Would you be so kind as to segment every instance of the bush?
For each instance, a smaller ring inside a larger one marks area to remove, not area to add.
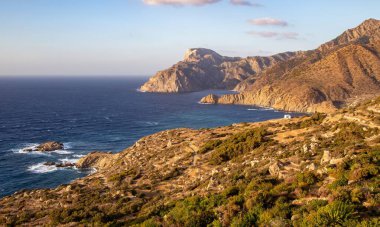
[[[259,147],[263,142],[266,142],[265,137],[268,134],[266,130],[262,128],[257,128],[241,133],[236,134],[225,140],[220,142],[215,148],[215,152],[213,154],[211,158],[211,164],[219,164],[223,162],[228,161],[235,157]]]
[[[356,218],[354,206],[348,204],[340,201],[335,201],[330,204],[324,207],[319,208],[314,219],[312,220],[312,224],[316,225],[317,226],[337,226],[335,225],[341,226],[345,224],[347,222],[351,220],[355,220]]]
[[[203,154],[208,152],[209,151],[213,150],[221,144],[223,142],[220,140],[212,140],[207,142],[200,148],[199,153]]]

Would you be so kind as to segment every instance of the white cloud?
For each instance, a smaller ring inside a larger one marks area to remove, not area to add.
[[[251,32],[246,32],[250,35],[252,35],[264,38],[275,38],[279,40],[290,39],[299,39],[299,34],[295,32],[280,32],[262,31],[249,31]]]
[[[264,18],[252,19],[248,21],[251,24],[261,26],[269,26],[267,25],[274,26],[280,26],[284,27],[289,25],[288,24],[286,21],[273,18],[265,17],[267,18]]]
[[[176,6],[191,5],[200,6],[210,4],[211,4],[221,1],[219,0],[143,0],[145,4],[152,5],[171,5]]]
[[[258,3],[256,3],[246,0],[230,0],[230,3],[234,5],[243,6],[261,7],[262,5]]]

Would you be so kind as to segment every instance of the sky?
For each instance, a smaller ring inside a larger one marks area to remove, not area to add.
[[[223,55],[244,57],[259,55],[264,56],[289,51],[314,49],[323,43],[336,37],[345,30],[356,26],[366,19],[371,18],[380,19],[380,0],[210,0],[0,0],[0,76],[43,76],[138,75],[151,75],[180,61],[188,48],[202,47],[211,49]]]

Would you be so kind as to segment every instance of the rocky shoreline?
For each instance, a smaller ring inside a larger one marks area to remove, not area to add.
[[[213,89],[221,89],[236,90],[240,94],[228,94],[220,97],[214,96],[205,96],[200,103],[254,105],[270,107],[280,110],[302,112],[318,112],[331,113],[338,109],[368,97],[372,98],[380,94],[380,60],[379,56],[380,50],[380,21],[375,19],[368,19],[355,28],[347,30],[335,39],[324,44],[314,50],[284,53],[267,57],[234,58],[222,56],[211,50],[200,48],[191,49],[186,52],[184,60],[165,70],[159,72],[142,85],[140,90],[146,92],[189,92]]]

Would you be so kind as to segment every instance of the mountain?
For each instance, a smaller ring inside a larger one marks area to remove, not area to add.
[[[252,80],[249,78],[239,84],[236,89],[242,93],[238,94],[227,95],[220,97],[209,96],[202,99],[203,103],[237,104],[243,104],[267,106],[290,111],[313,112],[317,111],[322,112],[329,112],[358,100],[375,96],[380,94],[380,20],[370,19],[364,22],[356,28],[348,30],[335,39],[322,45],[315,50],[304,52],[286,61],[280,62],[255,76],[259,79]]]
[[[185,54],[184,60],[179,62],[166,70],[160,71],[141,87],[140,90],[146,92],[189,92],[210,89],[232,89],[240,82],[248,78],[254,79],[257,74],[279,62],[281,62],[291,58],[298,53],[290,52],[279,54],[269,57],[251,57],[243,58],[222,56],[212,50],[200,48],[196,48],[194,49],[189,49]]]
[[[96,172],[88,176],[52,189],[23,190],[11,195],[0,199],[0,226],[7,226],[217,226],[378,226],[380,213],[380,195],[379,184],[380,162],[380,97],[328,115],[318,114],[290,119],[282,119],[256,123],[242,123],[211,129],[176,129],[164,131],[142,138],[132,146],[116,154],[104,152],[92,152],[78,162],[77,168],[97,168]]]

